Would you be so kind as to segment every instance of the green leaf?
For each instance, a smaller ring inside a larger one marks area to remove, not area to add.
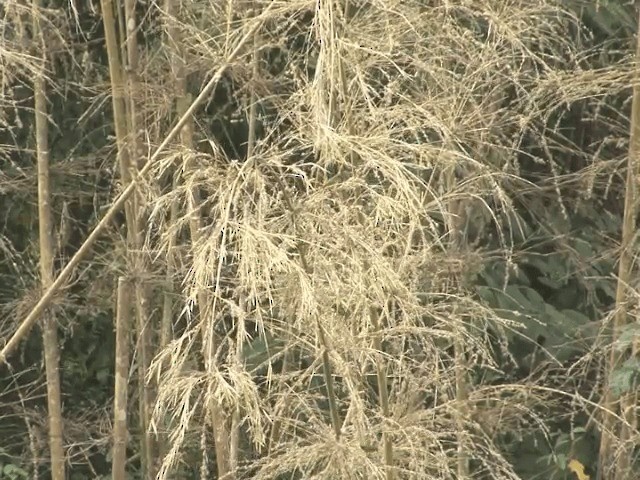
[[[630,32],[634,31],[635,27],[634,21],[635,17],[633,10],[633,2],[629,2],[623,3],[619,0],[601,0],[598,2],[592,2],[587,6],[586,11],[587,16],[591,18],[599,27],[610,35],[615,35],[619,29],[624,29]]]
[[[640,371],[640,359],[632,358],[624,362],[622,366],[611,373],[609,380],[609,386],[616,397],[627,393],[633,389]]]
[[[522,291],[526,296],[532,306],[536,307],[535,310],[539,311],[543,311],[545,303],[546,303],[541,295],[535,290],[531,288],[526,287],[522,287]]]
[[[640,326],[636,323],[631,323],[623,326],[620,334],[614,345],[615,350],[619,352],[623,352],[632,346],[637,337],[640,337]]]
[[[8,464],[4,466],[2,471],[4,475],[8,476],[12,480],[16,480],[20,478],[27,478],[28,474],[25,470],[13,464]]]
[[[495,307],[497,306],[497,301],[495,292],[495,288],[483,286],[476,286],[476,292],[480,298],[489,304],[490,306]]]
[[[591,259],[594,255],[594,250],[592,244],[583,239],[577,238],[573,242],[573,247],[582,258],[583,259]]]
[[[571,440],[571,436],[567,433],[561,433],[557,436],[556,440],[555,445],[556,448],[560,448],[566,445],[569,445]]]
[[[96,371],[96,380],[101,384],[106,384],[109,379],[109,373],[110,373],[109,369],[105,368]]]
[[[533,313],[536,309],[522,292],[526,287],[522,287],[515,285],[509,285],[506,289],[502,301],[504,307],[520,311],[525,310]]]
[[[577,327],[580,327],[589,324],[591,321],[591,319],[582,313],[578,311],[570,309],[564,309],[560,311],[564,317]]]
[[[566,284],[569,275],[569,271],[566,258],[559,254],[550,254],[545,256],[533,255],[526,257],[524,263],[537,269],[540,273],[538,280],[544,283],[552,283],[551,288],[558,288]]]
[[[271,358],[280,354],[284,350],[285,342],[280,338],[266,332],[265,334],[246,342],[243,351],[243,357],[247,370],[251,372],[256,372],[267,364]]]
[[[601,281],[597,282],[596,288],[606,295],[610,298],[613,299],[616,297],[616,293],[614,285],[612,281],[604,280],[606,281]]]
[[[561,288],[563,284],[562,284],[558,281],[549,277],[543,276],[539,276],[537,279],[540,283],[546,286],[555,290],[557,290]]]
[[[567,466],[568,460],[567,456],[564,453],[560,453],[556,455],[556,463],[559,468],[563,470],[565,470]]]

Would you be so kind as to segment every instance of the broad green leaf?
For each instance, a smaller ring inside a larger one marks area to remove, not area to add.
[[[525,287],[521,287],[521,289],[528,299],[531,305],[536,307],[536,310],[542,311],[546,302],[544,300],[542,296],[535,290],[531,288]]]
[[[20,478],[28,478],[28,473],[23,469],[13,464],[6,464],[1,472],[9,478],[9,479],[16,480]]]
[[[562,453],[560,453],[556,455],[556,463],[560,469],[565,470],[568,462],[568,459],[566,455]]]
[[[583,259],[591,259],[594,255],[594,251],[593,247],[590,243],[583,239],[578,238],[573,241],[573,247]]]
[[[542,278],[555,282],[561,286],[566,284],[569,272],[566,259],[563,255],[557,254],[549,254],[551,255],[537,256],[530,255],[526,258],[525,263],[538,269]]]
[[[581,326],[589,324],[592,320],[584,314],[578,311],[570,309],[561,310],[562,315],[574,325],[577,326]]]
[[[497,302],[496,298],[495,289],[491,287],[481,286],[477,286],[476,291],[480,298],[489,304],[489,305],[494,307],[497,306]]]
[[[271,358],[281,353],[284,349],[285,343],[282,339],[267,332],[264,336],[260,336],[251,340],[246,342],[243,351],[243,358],[248,371],[254,372],[266,366],[266,365]]]
[[[539,276],[537,280],[542,284],[556,290],[561,288],[563,284],[559,282],[559,281],[546,276]]]
[[[631,324],[623,325],[619,338],[615,342],[614,347],[617,351],[621,352],[626,350],[632,346],[634,342],[640,335],[640,325],[633,323]]]
[[[622,366],[612,372],[609,381],[609,385],[614,395],[619,396],[629,392],[633,389],[637,379],[640,374],[640,359],[632,358],[624,362]]]
[[[95,376],[96,376],[96,380],[101,384],[105,384],[108,380],[109,378],[110,372],[107,368],[103,368],[98,370],[97,369]]]
[[[604,280],[605,281],[601,281],[597,282],[596,287],[599,291],[600,290],[610,298],[613,299],[616,297],[616,294],[614,285],[612,281]]]
[[[506,289],[502,301],[506,307],[504,308],[509,308],[520,311],[523,310],[530,312],[535,312],[536,308],[532,305],[522,292],[522,289],[528,287],[522,287],[515,285],[509,285]]]

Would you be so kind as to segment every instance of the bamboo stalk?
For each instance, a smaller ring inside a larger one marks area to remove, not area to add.
[[[623,353],[614,347],[621,333],[623,328],[629,323],[627,305],[634,258],[633,244],[636,231],[636,218],[638,207],[637,183],[639,175],[640,162],[639,158],[640,152],[640,73],[638,65],[640,61],[640,31],[637,36],[636,49],[636,69],[631,111],[630,139],[628,156],[620,258],[618,266],[615,312],[613,322],[612,343],[607,368],[607,379],[623,362]],[[598,478],[625,478],[629,475],[633,459],[633,446],[625,448],[622,454],[615,454],[613,446],[616,436],[615,418],[605,413],[602,423],[602,432],[599,455],[599,465]],[[631,392],[621,398],[619,404],[621,416],[627,420],[629,426],[622,424],[620,428],[620,440],[629,439],[632,431],[637,424],[636,408],[638,399],[637,392]],[[602,406],[604,412],[610,411],[614,412],[618,411],[618,403],[614,398],[607,380]],[[635,344],[632,349],[637,352],[639,346]],[[637,18],[640,22],[640,10]]]
[[[227,423],[227,416],[222,407],[213,399],[208,406],[209,408],[216,454],[218,477],[230,480],[234,478],[231,456],[230,432]],[[171,31],[176,50],[174,59],[176,71],[176,85],[177,109],[179,114],[183,112],[187,117],[180,132],[181,144],[188,150],[193,150],[193,124],[192,113],[186,107],[189,97],[186,87],[186,78],[182,46],[182,39],[180,33],[176,28]],[[197,244],[200,238],[202,221],[200,214],[201,199],[196,188],[189,190],[187,205],[190,215],[189,227],[192,244]],[[203,352],[205,369],[209,370],[213,369],[214,356],[220,341],[214,331],[209,332],[202,330]],[[201,318],[205,318],[209,316],[210,295],[201,291],[197,296],[197,305]],[[185,170],[194,168],[192,160],[188,157],[185,162]]]
[[[132,261],[135,274],[135,301],[138,339],[137,343],[138,353],[138,383],[140,391],[139,402],[140,427],[142,434],[143,469],[148,480],[155,478],[156,465],[155,456],[156,445],[150,428],[153,397],[152,387],[146,379],[151,355],[152,341],[149,325],[150,316],[148,312],[149,302],[144,276],[147,269],[143,249],[144,240],[143,236],[146,223],[142,217],[142,198],[135,194],[132,198],[132,212],[135,217],[132,222],[135,230],[130,233],[134,251]],[[126,46],[127,64],[126,73],[128,92],[128,138],[131,148],[128,166],[131,178],[135,178],[141,165],[143,164],[144,152],[140,135],[141,121],[137,101],[139,82],[137,77],[138,63],[137,22],[135,8],[136,0],[124,0],[124,20],[126,27]]]
[[[376,363],[378,386],[379,401],[383,417],[386,422],[390,417],[389,398],[388,391],[387,376],[385,370],[385,364],[383,356],[382,341],[381,342],[382,328],[381,323],[376,308],[372,306],[370,309],[370,319],[374,330],[373,343],[374,349],[379,353],[380,358]],[[394,467],[392,435],[387,431],[388,425],[385,425],[383,432],[383,442],[386,480],[393,480],[394,476],[393,465]]]
[[[39,20],[41,5],[40,0],[33,0],[33,35],[40,41],[42,57],[42,67],[34,82],[35,118],[38,182],[38,206],[41,284],[44,291],[50,288],[53,282],[54,249],[49,168],[50,158],[49,152],[47,106],[45,70],[47,62],[46,44]],[[59,367],[60,357],[56,319],[52,311],[43,312],[43,342],[45,361],[49,426],[49,441],[51,464],[51,479],[56,480],[65,480],[65,461],[61,393]]]
[[[230,460],[230,434],[227,422],[227,416],[223,408],[215,399],[211,399],[208,405],[212,423],[212,431],[215,443],[218,478],[226,480],[233,480],[234,476]],[[188,198],[188,207],[191,214],[189,225],[192,244],[198,244],[201,237],[201,227],[202,221],[199,211],[201,200],[197,189],[191,189]],[[203,328],[201,332],[203,346],[202,351],[206,371],[213,371],[215,364],[215,356],[220,340],[213,328],[206,329],[203,322]],[[212,314],[210,296],[204,292],[200,292],[196,295],[200,318],[210,318]],[[189,164],[186,168],[192,168]]]
[[[468,408],[468,389],[466,348],[464,341],[464,325],[456,317],[450,328],[454,339],[455,385],[456,409],[455,419],[457,426],[456,432],[457,442],[457,480],[466,480],[470,477],[468,455],[468,448],[465,430],[465,425],[469,415]],[[448,227],[450,239],[449,248],[453,251],[460,251],[464,240],[464,233],[461,226],[465,224],[465,213],[463,200],[454,198],[449,203],[449,216]],[[445,172],[444,179],[446,191],[453,192],[456,186],[456,180],[453,170]],[[453,279],[457,289],[462,287],[460,278]]]
[[[116,335],[116,351],[114,409],[113,444],[112,467],[112,480],[126,480],[126,455],[128,431],[127,424],[128,383],[129,367],[129,351],[131,316],[131,301],[129,297],[130,285],[124,277],[119,277],[117,287],[117,303],[115,329]]]
[[[164,8],[166,17],[171,20],[166,22],[165,29],[167,36],[167,42],[170,50],[174,50],[171,55],[170,65],[173,76],[173,92],[175,93],[176,111],[179,119],[185,114],[191,102],[191,98],[187,91],[187,85],[185,69],[185,63],[181,49],[182,41],[180,31],[171,19],[176,13],[175,0],[165,0]],[[172,334],[173,310],[172,306],[173,302],[171,298],[174,293],[173,279],[175,272],[175,267],[171,253],[176,240],[175,235],[172,235],[169,241],[166,276],[160,346],[161,348],[167,345]],[[190,115],[179,132],[180,144],[186,150],[190,150],[193,146],[193,119]],[[169,224],[174,225],[178,221],[179,207],[178,202],[173,202],[169,216]],[[178,179],[174,177],[172,183],[172,190],[178,187]]]
[[[132,91],[135,87],[135,81],[129,77],[129,82],[125,82],[127,75],[123,64],[122,53],[118,47],[116,23],[113,14],[114,5],[112,0],[102,0],[102,8],[112,90],[112,100],[121,179],[124,184],[130,184],[137,175],[137,167],[133,159],[141,152],[136,140],[137,118],[136,107]],[[150,403],[150,393],[146,381],[146,369],[148,360],[146,327],[148,316],[146,312],[147,302],[143,286],[140,278],[144,268],[142,254],[141,229],[136,195],[132,195],[125,205],[127,232],[127,261],[129,272],[135,280],[135,305],[138,334],[139,411],[139,419],[141,435],[142,465],[144,478],[151,480],[154,476],[153,441],[149,427]],[[137,45],[135,41],[135,5],[130,0],[126,0],[125,5],[126,41],[127,59],[130,64],[137,62]],[[128,74],[133,76],[131,64]],[[127,85],[129,94],[127,99]]]
[[[457,429],[457,465],[458,479],[463,480],[469,478],[469,464],[467,450],[467,443],[465,435],[465,424],[468,414],[468,390],[466,350],[462,336],[462,325],[455,330],[454,348],[456,389],[456,395],[457,413],[456,417]]]
[[[232,471],[237,471],[240,453],[240,409],[236,405],[232,414],[230,433],[230,466]],[[244,347],[244,337],[246,332],[246,328],[244,316],[240,315],[236,320],[236,341],[235,362],[242,362]],[[242,309],[246,311],[248,304],[244,294],[240,294],[238,303]]]
[[[323,327],[318,318],[316,321],[319,341],[322,348],[322,358],[323,372],[325,380],[332,426],[333,427],[336,441],[339,441],[341,436],[342,423],[339,416],[337,398],[335,391],[332,371],[329,353],[330,349]]]
[[[167,346],[173,337],[174,302],[173,298],[175,294],[174,278],[176,273],[176,268],[173,255],[173,248],[177,240],[176,235],[172,234],[169,239],[165,276],[165,283],[163,296],[162,319],[159,349],[163,349]],[[184,61],[177,51],[172,53],[170,63],[174,84],[173,90],[175,93],[178,117],[182,117],[189,103],[183,105],[181,99],[186,90],[184,84]],[[179,33],[173,22],[169,20],[165,26],[166,40],[170,50],[177,49],[176,45]],[[160,440],[160,458],[164,457],[170,450],[169,438],[163,433]],[[178,220],[179,211],[178,202],[173,202],[170,209],[169,220],[170,225],[175,225]],[[166,17],[170,19],[175,15],[174,0],[165,0],[164,8]],[[191,119],[180,131],[181,144],[185,145],[184,133],[189,130]],[[179,183],[175,174],[172,180],[172,190],[178,187]]]

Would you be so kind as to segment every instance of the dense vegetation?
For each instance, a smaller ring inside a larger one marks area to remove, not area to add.
[[[640,338],[635,230],[640,137],[635,6],[618,1],[544,0],[351,0],[143,1],[7,0],[0,4],[0,211],[3,220],[0,235],[0,479],[128,478],[531,479],[623,480],[640,478],[637,384],[640,371]]]

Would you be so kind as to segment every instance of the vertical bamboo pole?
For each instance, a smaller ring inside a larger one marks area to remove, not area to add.
[[[629,321],[627,303],[629,296],[629,284],[632,274],[634,253],[632,249],[636,232],[636,221],[638,198],[637,184],[639,176],[640,157],[640,66],[640,29],[636,41],[635,69],[631,116],[629,151],[627,161],[627,169],[620,258],[619,259],[615,309],[613,323],[612,342],[615,343]],[[632,463],[633,447],[627,446],[619,456],[614,454],[614,440],[617,438],[615,420],[610,414],[605,413],[602,424],[602,432],[599,456],[600,464],[597,478],[630,478],[630,471]],[[620,425],[620,440],[623,441],[630,438],[631,431],[637,424],[637,392],[631,392],[623,396],[619,402],[614,398],[607,380],[602,406],[604,412],[616,412],[620,409],[621,416],[632,426]],[[607,378],[619,367],[624,359],[623,354],[613,345],[611,349],[607,369]],[[640,23],[640,10],[638,10],[638,20]],[[635,344],[632,350],[638,351]]]
[[[128,383],[129,369],[129,350],[131,318],[131,301],[129,296],[130,284],[124,277],[119,277],[117,287],[116,322],[115,326],[116,336],[116,351],[114,410],[113,444],[112,467],[112,480],[126,480],[126,455],[128,431],[127,424]]]
[[[389,419],[391,415],[389,404],[389,399],[386,367],[386,362],[384,361],[382,340],[382,325],[376,308],[372,306],[369,313],[374,332],[373,343],[374,349],[379,353],[380,357],[376,364],[376,368],[378,387],[379,401],[383,416],[385,420]],[[388,424],[383,432],[383,441],[385,468],[385,476],[386,480],[393,480],[395,476],[394,473],[394,458],[392,436],[387,430]]]
[[[40,254],[40,272],[43,291],[49,289],[53,282],[53,268],[54,250],[51,203],[49,167],[50,160],[48,138],[48,127],[45,71],[47,62],[46,44],[39,20],[41,5],[40,0],[33,0],[33,35],[40,43],[42,55],[42,66],[34,81],[35,119],[37,159],[39,232]],[[49,426],[49,440],[51,463],[51,479],[56,480],[65,480],[65,466],[62,409],[59,368],[59,350],[57,328],[57,323],[52,311],[44,311],[43,320],[43,340],[47,387],[47,395]]]
[[[138,374],[138,383],[140,391],[139,409],[144,471],[148,480],[155,478],[156,465],[155,456],[156,445],[150,428],[153,397],[152,387],[146,380],[151,355],[152,341],[150,328],[149,301],[144,276],[146,269],[145,255],[143,251],[144,240],[143,235],[146,224],[141,216],[142,200],[139,195],[134,195],[133,200],[134,230],[131,235],[134,251],[132,260],[135,274],[135,303],[137,324]],[[144,151],[141,136],[141,121],[138,103],[139,89],[138,68],[138,54],[136,6],[136,0],[124,0],[124,15],[127,64],[126,73],[128,92],[128,139],[130,147],[129,167],[131,171],[131,178],[135,178],[143,165]]]
[[[133,121],[135,110],[131,103],[127,104],[127,96],[126,73],[123,64],[122,52],[119,46],[116,24],[114,16],[114,4],[112,0],[101,0],[102,9],[112,91],[112,103],[121,180],[126,185],[130,184],[137,174],[137,166],[132,160],[139,152],[128,131],[130,127],[135,128]],[[153,455],[148,421],[149,401],[147,386],[145,381],[146,343],[144,334],[147,320],[145,315],[146,302],[140,281],[143,266],[141,264],[141,240],[139,220],[137,216],[137,196],[135,192],[125,204],[127,231],[127,261],[129,272],[136,281],[135,305],[138,328],[140,363],[139,361],[140,419],[143,474],[145,479],[153,478]],[[135,32],[135,18],[132,25],[127,18],[127,29]],[[136,7],[127,4],[128,9]],[[132,116],[127,117],[128,109]],[[121,308],[132,308],[126,306]]]
[[[455,382],[457,438],[457,480],[465,480],[469,478],[468,446],[466,438],[465,425],[468,418],[468,383],[467,372],[468,368],[467,357],[467,350],[464,340],[464,325],[455,315],[451,329],[454,340]],[[449,214],[448,227],[450,240],[449,247],[452,251],[460,250],[463,245],[464,235],[462,228],[465,219],[464,204],[463,199],[452,199],[449,203]],[[453,170],[448,170],[444,176],[446,192],[453,192],[456,186],[456,180]],[[459,278],[452,279],[456,288],[463,287]]]

